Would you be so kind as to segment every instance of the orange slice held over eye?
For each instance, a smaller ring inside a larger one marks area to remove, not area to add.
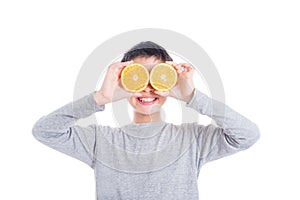
[[[121,82],[125,90],[132,92],[139,92],[145,89],[147,86],[149,82],[149,74],[147,69],[142,65],[137,63],[134,63],[127,66],[122,70],[121,75]]]
[[[173,66],[165,63],[161,63],[155,66],[154,66],[149,75],[148,70],[142,65],[137,63],[133,63],[133,64],[127,66],[122,70],[121,75],[121,82],[123,86],[127,91],[134,92],[139,92],[145,89],[149,83],[149,80],[153,88],[160,91],[166,91],[172,88],[176,84],[177,80],[177,73]]]
[[[150,83],[154,89],[162,91],[166,91],[172,89],[170,88],[174,87],[177,81],[177,73],[173,66],[165,63],[161,63],[155,66],[154,66],[150,73]]]

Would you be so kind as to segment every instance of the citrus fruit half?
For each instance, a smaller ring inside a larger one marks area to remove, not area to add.
[[[155,90],[166,91],[170,89],[176,84],[177,80],[177,73],[173,66],[165,63],[161,63],[155,66],[154,66],[150,73],[150,82],[153,88],[157,89]]]
[[[123,86],[127,91],[134,92],[139,92],[145,89],[147,86],[149,82],[149,74],[147,69],[142,65],[137,63],[134,63],[127,66],[122,70],[121,75],[121,82]]]

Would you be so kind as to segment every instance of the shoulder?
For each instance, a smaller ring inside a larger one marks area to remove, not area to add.
[[[183,133],[185,135],[189,135],[197,137],[199,137],[199,134],[204,131],[206,126],[199,124],[196,122],[192,122],[190,123],[185,123],[179,124],[167,123],[167,129],[171,131],[172,132]]]

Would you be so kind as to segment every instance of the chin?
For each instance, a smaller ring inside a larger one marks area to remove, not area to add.
[[[160,113],[160,110],[152,111],[154,110],[147,110],[135,109],[135,113],[136,112],[143,115],[152,115],[156,113]]]
[[[142,107],[138,106],[134,107],[134,111],[137,113],[141,114],[142,115],[153,115],[161,112],[161,106],[159,105],[154,105],[152,106],[146,107]]]
[[[160,112],[161,108],[161,105],[157,105],[145,106],[138,105],[134,106],[134,108],[135,112],[146,115],[150,115]]]

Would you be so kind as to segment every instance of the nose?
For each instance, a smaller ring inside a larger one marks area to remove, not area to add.
[[[150,85],[152,84],[148,84],[147,86],[143,91],[148,93],[152,93],[156,90]]]

